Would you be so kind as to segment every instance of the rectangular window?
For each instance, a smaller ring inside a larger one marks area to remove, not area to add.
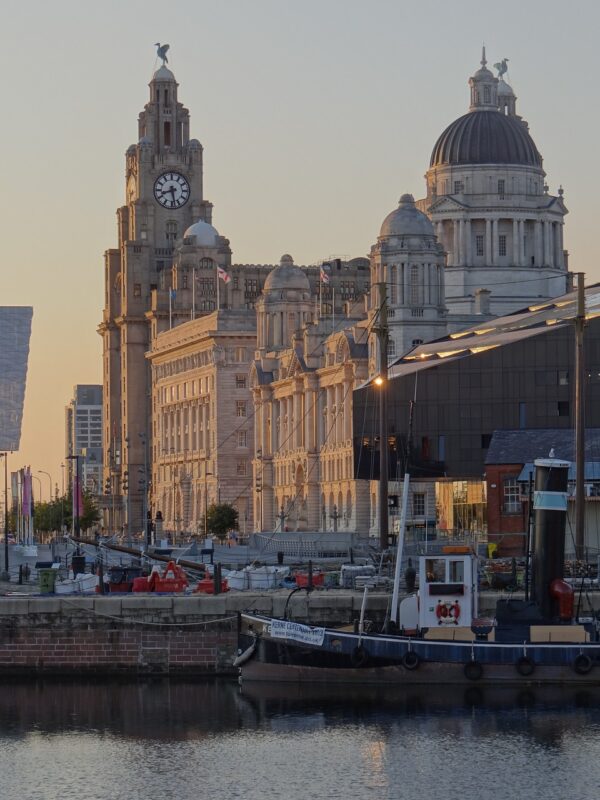
[[[526,418],[526,402],[519,402],[519,429],[526,429],[527,425]]]
[[[134,287],[133,296],[137,298],[141,297],[141,284],[135,282]]]
[[[558,385],[563,386],[569,386],[569,375],[568,371],[562,371],[558,370],[557,379]]]
[[[499,181],[498,179],[498,194],[501,199],[504,199],[505,191],[505,181],[504,179],[500,179]]]
[[[512,514],[519,513],[521,510],[520,491],[516,476],[504,478],[503,485],[503,514]]]
[[[247,447],[247,431],[243,430],[242,431],[238,431],[237,440],[237,446],[240,447]]]
[[[499,255],[502,256],[506,256],[506,239],[507,239],[506,235],[499,235]]]
[[[569,403],[568,401],[558,401],[557,406],[557,412],[558,416],[563,417],[569,417],[570,414]]]
[[[421,516],[425,515],[425,493],[413,493],[413,517]]]
[[[236,470],[236,474],[239,476],[245,476],[246,474],[246,461],[244,460],[239,460],[238,462],[237,460]]]
[[[488,449],[490,445],[492,436],[490,435],[492,434],[481,434],[481,448],[484,449]]]
[[[239,417],[246,417],[246,402],[244,401],[237,401],[236,404],[236,416]]]
[[[246,387],[246,376],[242,375],[236,375],[236,389],[245,389]]]
[[[484,235],[476,235],[475,239],[476,247],[476,256],[484,256]]]
[[[462,181],[454,181],[454,194],[460,194],[464,192],[464,182]]]

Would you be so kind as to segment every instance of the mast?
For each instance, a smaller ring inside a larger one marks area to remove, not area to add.
[[[379,375],[376,383],[379,388],[380,455],[379,504],[380,546],[383,551],[389,547],[388,474],[388,441],[387,418],[388,366],[387,364],[388,350],[387,295],[387,289],[385,279],[378,284],[380,305],[379,312],[379,325],[375,328],[379,342]]]
[[[584,404],[585,368],[584,338],[585,316],[585,302],[584,273],[577,273],[577,313],[575,319],[575,429],[576,463],[575,521],[576,558],[580,559],[584,557],[585,535],[585,499],[584,492],[585,448],[584,440],[585,424]]]

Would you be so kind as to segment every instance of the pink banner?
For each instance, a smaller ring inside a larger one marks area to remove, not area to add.
[[[21,469],[22,491],[22,516],[28,518],[31,516],[32,500],[32,477],[29,468]]]
[[[77,475],[75,471],[73,477],[72,495],[73,519],[82,517],[83,509],[83,500],[82,493],[81,480]]]

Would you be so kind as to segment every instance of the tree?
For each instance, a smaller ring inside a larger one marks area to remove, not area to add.
[[[218,537],[222,543],[230,530],[237,529],[238,523],[238,511],[233,505],[225,503],[223,504],[212,504],[207,511],[207,517],[208,531]]]
[[[69,530],[72,525],[72,499],[70,494],[47,503],[36,503],[34,510],[34,526],[35,530],[50,532],[60,530],[63,523]],[[88,492],[84,491],[82,513],[80,519],[80,529],[84,531],[100,520],[101,516],[94,497]]]

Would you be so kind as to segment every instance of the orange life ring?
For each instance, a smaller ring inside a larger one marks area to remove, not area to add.
[[[456,601],[450,610],[452,615],[454,618],[457,623],[461,613],[461,611],[460,606],[458,602],[459,601]]]

